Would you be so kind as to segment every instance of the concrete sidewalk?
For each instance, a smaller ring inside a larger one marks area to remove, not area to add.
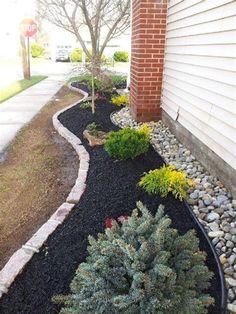
[[[50,101],[55,94],[61,87],[65,82],[65,78],[60,77],[56,76],[52,76],[25,90],[19,94],[0,104],[0,159],[4,151],[10,143],[14,138],[19,130],[33,118],[48,101]]]

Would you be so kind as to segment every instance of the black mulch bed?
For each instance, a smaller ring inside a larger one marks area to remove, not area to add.
[[[0,314],[15,314],[26,313],[32,314],[59,313],[60,307],[51,302],[51,296],[58,294],[65,294],[69,292],[69,285],[79,264],[84,261],[86,256],[87,238],[89,234],[94,235],[104,230],[104,220],[108,217],[116,217],[126,214],[130,214],[136,205],[136,201],[141,200],[154,214],[159,204],[164,204],[166,211],[173,220],[173,226],[177,228],[181,234],[192,228],[198,228],[188,212],[184,204],[170,197],[163,199],[156,196],[152,198],[136,186],[140,176],[146,171],[163,166],[163,160],[151,147],[148,153],[132,161],[116,162],[100,147],[90,148],[84,140],[82,141],[90,155],[90,165],[87,182],[87,188],[79,203],[66,220],[49,239],[37,255],[36,253],[24,272],[19,276],[6,295],[1,299],[0,308]],[[116,109],[113,105],[98,103],[94,117],[89,110],[80,109],[79,105],[60,115],[60,121],[81,139],[83,131],[88,124],[94,121],[101,126],[104,131],[119,129],[112,124],[109,118],[110,113]],[[210,309],[209,313],[220,314],[219,305],[220,287],[218,275],[212,280],[212,286],[209,292],[216,298],[216,306]],[[207,262],[210,269],[217,273],[216,265],[210,252]],[[200,247],[209,252],[209,248],[203,236],[197,229],[198,234],[201,238]]]

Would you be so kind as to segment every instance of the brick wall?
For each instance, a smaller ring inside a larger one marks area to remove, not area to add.
[[[131,73],[130,96],[130,100],[131,112],[134,118],[138,121],[144,121],[157,120],[161,118],[160,104],[164,54],[165,37],[166,27],[167,0],[132,0],[132,37],[131,60]]]

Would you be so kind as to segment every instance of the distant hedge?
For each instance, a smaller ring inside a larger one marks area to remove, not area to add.
[[[43,55],[45,51],[44,47],[37,43],[32,43],[31,46],[31,56],[34,58],[39,57]]]
[[[70,58],[71,62],[81,62],[82,60],[82,54],[83,50],[80,48],[75,48],[70,54]]]
[[[116,51],[113,56],[114,60],[117,62],[128,62],[129,60],[129,56],[128,52],[124,51]]]

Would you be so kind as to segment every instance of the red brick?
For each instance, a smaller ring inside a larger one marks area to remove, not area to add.
[[[131,111],[132,115],[139,121],[147,121],[159,119],[161,118],[161,112],[160,105],[162,78],[163,72],[164,52],[166,25],[167,0],[133,0],[133,4],[132,8],[133,12],[132,31],[132,45],[131,68],[131,91],[130,95]]]

